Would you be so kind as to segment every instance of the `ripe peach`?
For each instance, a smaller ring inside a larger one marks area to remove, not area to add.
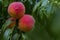
[[[28,31],[32,30],[33,27],[35,22],[34,18],[30,15],[26,15],[28,14],[24,15],[19,21],[19,27],[18,27],[21,31],[26,32],[30,32]]]
[[[7,26],[10,28],[12,28],[16,23],[16,19],[11,17],[12,18],[7,19],[11,21],[12,21],[10,25]]]
[[[23,3],[21,2],[14,2],[10,4],[8,8],[8,11],[9,15],[17,19],[22,17],[24,15],[25,11],[25,7]]]

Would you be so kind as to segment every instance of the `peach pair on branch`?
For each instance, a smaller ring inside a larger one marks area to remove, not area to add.
[[[29,15],[28,14],[25,14],[25,7],[24,4],[22,2],[14,2],[12,3],[8,6],[8,12],[11,17],[13,17],[10,20],[14,19],[13,22],[9,26],[11,26],[14,25],[17,22],[14,20],[19,19],[19,21],[18,21],[18,29],[24,32],[29,32],[30,30],[32,30],[33,27],[35,23],[35,19],[33,18],[33,16]],[[15,22],[13,23],[13,22]]]

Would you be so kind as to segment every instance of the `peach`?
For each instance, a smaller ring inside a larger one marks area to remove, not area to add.
[[[25,7],[23,3],[21,2],[15,2],[11,3],[8,7],[8,11],[9,15],[17,19],[22,17],[25,13]]]
[[[11,21],[12,21],[10,25],[8,25],[9,28],[13,28],[11,27],[15,26],[16,22],[16,19],[11,17],[12,18],[7,19]]]
[[[19,20],[19,25],[18,27],[21,31],[26,32],[30,32],[28,31],[32,30],[33,27],[35,23],[35,19],[30,15],[27,14],[25,15],[20,19]]]

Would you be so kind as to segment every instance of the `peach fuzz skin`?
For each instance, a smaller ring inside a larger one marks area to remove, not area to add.
[[[30,15],[27,15],[27,14],[23,16],[19,21],[19,27],[18,27],[21,31],[26,32],[30,32],[28,31],[32,30],[33,26],[34,26],[35,22],[34,18]]]
[[[10,16],[16,18],[17,19],[22,17],[25,13],[25,7],[22,2],[15,2],[11,3],[8,7],[8,12]]]

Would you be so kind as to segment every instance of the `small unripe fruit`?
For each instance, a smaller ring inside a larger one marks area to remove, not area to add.
[[[14,2],[10,4],[8,8],[8,11],[9,15],[17,19],[22,17],[25,13],[25,7],[23,3],[21,2]]]
[[[34,26],[35,22],[34,18],[30,15],[27,15],[27,14],[23,16],[19,21],[19,27],[18,27],[21,31],[26,32],[30,32],[28,31],[32,30],[33,26]]]
[[[11,24],[7,26],[10,28],[13,28],[11,27],[15,26],[16,23],[16,19],[11,17],[12,18],[7,19],[11,21]]]

